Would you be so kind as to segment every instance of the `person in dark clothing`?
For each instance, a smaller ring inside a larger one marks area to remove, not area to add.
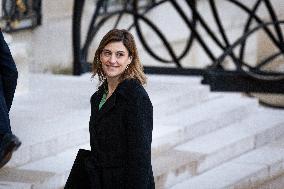
[[[113,29],[104,36],[95,53],[93,65],[93,74],[98,76],[100,83],[98,90],[91,96],[91,113],[89,125],[91,152],[91,158],[86,163],[86,167],[89,177],[91,188],[100,189],[153,189],[155,186],[151,162],[151,150],[153,123],[153,107],[150,99],[146,91],[143,86],[146,82],[146,77],[139,59],[133,35],[126,30]]]
[[[10,159],[14,151],[17,150],[21,143],[17,137],[13,134],[12,134],[9,117],[9,113],[12,103],[17,83],[18,74],[16,66],[11,54],[8,46],[4,39],[4,38],[2,33],[0,29],[0,168],[4,166]]]

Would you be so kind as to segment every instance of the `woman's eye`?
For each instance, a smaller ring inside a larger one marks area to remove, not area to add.
[[[111,54],[110,52],[104,52],[104,56],[108,57],[112,55]]]
[[[116,57],[117,56],[118,57],[122,57],[123,55],[123,53],[117,53]]]

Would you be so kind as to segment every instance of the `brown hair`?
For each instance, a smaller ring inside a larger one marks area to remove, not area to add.
[[[124,72],[120,78],[120,82],[126,79],[131,79],[129,78],[137,79],[142,85],[147,83],[146,82],[146,77],[144,72],[143,71],[143,67],[139,59],[138,53],[133,35],[131,33],[124,29],[118,30],[120,29],[112,29],[104,36],[100,43],[98,48],[97,48],[92,66],[93,75],[94,77],[97,73],[100,83],[103,83],[105,79],[104,74],[100,60],[100,56],[103,50],[106,45],[112,42],[122,42],[128,51],[130,57],[131,55],[132,59],[132,60],[128,67]]]

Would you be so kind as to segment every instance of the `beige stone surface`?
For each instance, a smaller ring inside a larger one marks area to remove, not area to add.
[[[43,182],[46,179],[53,176],[55,174],[53,173],[45,172],[41,171],[27,170],[22,169],[22,170],[11,168],[4,168],[0,170],[0,183],[5,182],[21,183],[25,183],[30,184]]]
[[[61,19],[69,18],[72,16],[73,6],[74,1],[72,0],[63,0],[65,1],[59,0],[53,0],[51,1],[42,1],[42,12],[44,19],[45,20],[50,22],[51,21],[52,23],[52,20],[57,21]]]
[[[16,91],[16,95],[19,94],[26,92],[28,92],[29,88],[29,64],[31,60],[31,59],[28,52],[28,48],[27,44],[23,43],[19,43],[15,44],[13,42],[10,46],[11,51],[18,70],[18,82]]]
[[[283,109],[284,105],[284,95],[278,94],[252,94],[260,100],[260,102],[262,102],[269,105],[276,107],[282,107]]]

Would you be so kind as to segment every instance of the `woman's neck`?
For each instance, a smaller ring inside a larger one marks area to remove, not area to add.
[[[115,90],[119,83],[118,79],[116,78],[109,78],[107,79],[108,87],[108,96],[110,96]]]

